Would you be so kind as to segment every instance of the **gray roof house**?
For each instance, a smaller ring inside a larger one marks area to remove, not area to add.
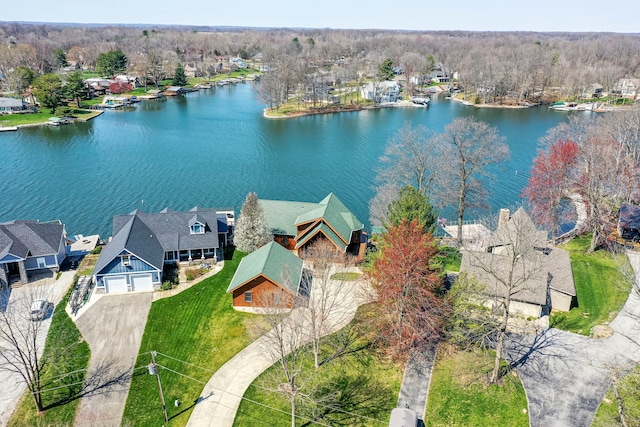
[[[5,287],[14,282],[29,283],[27,272],[32,270],[51,269],[58,270],[66,255],[66,236],[64,225],[59,221],[43,222],[28,220],[16,220],[0,224],[0,287]]]
[[[548,245],[547,232],[538,230],[524,210],[520,208],[511,217],[507,210],[506,221],[498,225],[497,229],[485,242],[484,246],[478,250],[464,250],[460,271],[474,278],[486,287],[486,302],[489,306],[492,301],[510,296],[511,302],[510,309],[526,316],[539,317],[547,314],[552,310],[569,311],[576,294],[570,259],[568,251]]]
[[[0,96],[0,114],[9,114],[23,112],[31,110],[27,107],[27,103],[20,99],[9,98]]]
[[[102,251],[94,270],[97,291],[108,293],[155,290],[162,282],[163,267],[165,263],[181,261],[193,261],[209,259],[222,259],[222,250],[227,242],[227,216],[212,209],[195,207],[189,211],[177,212],[167,208],[157,213],[147,213],[136,210],[129,214],[113,216],[113,237]]]

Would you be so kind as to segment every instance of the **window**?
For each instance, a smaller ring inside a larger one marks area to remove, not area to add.
[[[198,223],[194,223],[196,224],[191,225],[191,234],[204,234],[205,230],[204,228],[205,228],[203,224]]]
[[[279,293],[275,293],[273,296],[273,298],[274,304],[278,305],[282,303],[281,294]]]
[[[245,302],[252,302],[252,292],[245,292],[244,294],[244,298]]]
[[[131,264],[131,262],[130,255],[123,255],[121,258],[121,262],[123,266],[130,266]]]

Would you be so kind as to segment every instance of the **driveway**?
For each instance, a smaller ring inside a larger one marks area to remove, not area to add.
[[[75,422],[75,426],[120,426],[131,381],[131,375],[135,364],[147,318],[153,297],[153,292],[136,294],[104,295],[89,309],[74,321],[91,349],[91,356],[86,383],[87,394],[81,398]]]
[[[39,297],[45,297],[57,306],[66,292],[72,284],[75,271],[65,271],[58,280],[48,278],[36,281],[9,291],[3,291],[3,297],[8,296],[8,300],[1,304],[3,311],[15,307],[19,309],[30,304],[24,302],[32,300],[35,293]],[[0,371],[0,383],[2,387],[2,393],[0,397],[0,427],[6,426],[17,405],[19,399],[26,389],[26,385],[18,374]],[[37,347],[41,357],[46,339],[51,323],[51,314],[42,321],[37,337]],[[20,321],[31,322],[26,316],[24,318],[20,317]],[[25,315],[27,308],[25,307]]]
[[[274,342],[262,337],[252,343],[227,362],[214,374],[206,385],[190,417],[187,426],[196,427],[232,427],[238,408],[246,390],[258,376],[275,362],[265,347]],[[329,325],[323,335],[337,331],[348,324],[353,318],[358,307],[366,301],[368,294],[364,289],[362,281],[352,282],[343,282],[329,281],[329,287],[331,308],[326,321]],[[301,322],[308,322],[308,317],[304,314],[305,309],[295,309],[282,324]],[[314,279],[312,288],[310,305],[320,298],[319,291],[321,287],[318,281]]]
[[[611,375],[613,369],[640,362],[640,300],[635,287],[621,312],[610,325],[614,332],[611,337],[604,339],[596,339],[554,329],[547,329],[535,335],[513,335],[509,339],[506,355],[517,370],[523,383],[529,403],[530,423],[531,427],[544,426],[586,426],[591,425],[594,415],[611,383]],[[640,274],[640,255],[630,253],[629,257],[637,278]]]

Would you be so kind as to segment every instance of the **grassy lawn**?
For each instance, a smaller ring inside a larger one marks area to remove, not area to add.
[[[523,387],[517,374],[513,371],[505,376],[501,385],[489,385],[484,382],[492,367],[493,355],[489,353],[458,351],[446,344],[440,344],[432,375],[425,421],[426,426],[512,426],[529,426],[527,402]]]
[[[619,381],[619,391],[624,403],[626,423],[630,426],[640,426],[640,367],[637,367],[628,375]],[[618,407],[615,394],[613,388],[608,391],[600,405],[593,421],[592,427],[617,427],[623,425],[620,420],[618,412]]]
[[[461,255],[459,249],[451,247],[445,246],[440,247],[440,252],[437,257],[438,262],[441,263],[444,271],[459,272],[461,263]]]
[[[357,272],[340,272],[333,274],[330,278],[331,280],[346,281],[352,281],[356,280],[362,276],[362,274]]]
[[[17,126],[31,124],[42,124],[48,122],[49,118],[54,117],[60,117],[64,116],[77,118],[81,120],[85,120],[100,113],[95,111],[80,109],[74,107],[70,107],[65,109],[61,107],[57,111],[56,115],[50,113],[50,109],[43,109],[36,113],[3,115],[0,116],[0,126]],[[84,101],[82,105],[88,105],[88,101]]]
[[[313,365],[313,355],[309,352],[306,356],[298,382],[301,394],[333,395],[333,399],[325,400],[322,405],[313,405],[303,399],[299,402],[296,420],[298,426],[323,425],[358,426],[388,426],[391,410],[396,407],[403,374],[403,367],[382,357],[372,349],[368,347],[358,352],[348,355],[323,365],[316,371]],[[234,421],[234,426],[240,427],[251,426],[259,427],[286,426],[291,424],[290,404],[286,396],[273,390],[283,381],[281,367],[277,363],[257,378],[245,393]],[[316,423],[309,422],[314,413],[325,415]],[[359,309],[354,322],[367,311],[365,306]]]
[[[619,266],[628,262],[625,255],[615,255],[603,250],[592,253],[586,253],[590,239],[588,235],[571,241],[564,246],[570,253],[572,267],[577,296],[577,307],[572,308],[569,313],[556,313],[552,314],[550,323],[552,327],[574,332],[588,336],[595,325],[606,324],[612,320],[627,300],[631,285],[624,278],[619,270]]]
[[[244,254],[236,252],[231,259],[227,259],[222,271],[175,296],[157,301],[152,304],[144,333],[136,366],[143,368],[135,371],[122,420],[125,425],[144,426],[160,426],[163,420],[155,377],[148,374],[146,366],[151,362],[149,352],[153,350],[172,358],[158,354],[156,363],[192,378],[187,378],[163,369],[159,370],[171,426],[186,426],[195,401],[199,397],[204,385],[215,371],[251,341],[244,322],[251,316],[232,309],[232,296],[226,294],[226,290],[240,261]],[[172,404],[177,398],[182,404],[177,408]]]
[[[44,374],[44,389],[60,388],[44,393],[43,399],[46,410],[42,413],[37,413],[31,394],[25,393],[22,397],[8,425],[17,427],[38,425],[47,426],[63,426],[72,425],[79,400],[78,396],[81,391],[90,355],[89,347],[83,340],[81,334],[65,310],[71,290],[57,306],[53,314],[52,322],[45,346],[43,358],[51,358]],[[74,373],[66,375],[69,371]]]

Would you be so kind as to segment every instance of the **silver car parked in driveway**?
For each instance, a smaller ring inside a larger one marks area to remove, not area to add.
[[[45,299],[37,299],[32,302],[30,309],[30,317],[32,321],[38,321],[42,320],[46,317],[48,312],[50,308],[50,303]]]

